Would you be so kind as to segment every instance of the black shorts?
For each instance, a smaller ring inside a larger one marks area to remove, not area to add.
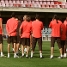
[[[17,43],[17,36],[8,36],[7,41],[9,43]]]
[[[0,35],[0,44],[3,43],[3,38],[1,34]]]
[[[30,46],[30,38],[21,38],[21,41],[20,41],[22,45],[26,46]]]
[[[61,45],[65,45],[65,40],[61,40]]]
[[[67,38],[66,36],[65,44],[67,45]]]
[[[52,46],[53,48],[56,41],[60,50],[61,47],[61,41],[60,37],[51,37],[51,48]]]
[[[17,43],[20,43],[20,37],[21,36],[17,35]]]
[[[38,38],[33,37],[32,40],[32,48],[33,52],[36,46],[37,41],[38,42],[39,50],[42,51],[42,37]]]

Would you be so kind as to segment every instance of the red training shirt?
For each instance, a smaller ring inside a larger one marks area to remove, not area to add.
[[[22,31],[21,34],[21,38],[30,38],[30,34],[32,27],[32,23],[27,21],[23,21],[20,27],[21,31]]]
[[[64,24],[62,22],[61,29],[61,40],[66,40],[66,28]]]
[[[38,38],[42,37],[42,32],[41,34],[43,27],[43,22],[39,21],[40,20],[36,20],[32,22],[32,36],[36,38]]]
[[[0,18],[0,34],[2,34],[2,18]]]
[[[16,30],[18,25],[18,20],[14,19],[16,18],[11,18],[7,21],[6,28],[7,32],[9,36],[16,36],[17,34]]]
[[[60,27],[62,23],[59,19],[57,24],[57,22],[55,18],[54,20],[51,21],[49,25],[49,26],[52,30],[51,35],[53,37],[60,37]]]

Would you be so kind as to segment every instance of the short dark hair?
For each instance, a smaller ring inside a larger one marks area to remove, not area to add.
[[[37,14],[36,13],[35,19],[40,19],[39,15]]]
[[[58,19],[57,15],[56,13],[53,17],[53,19],[59,20]]]
[[[16,17],[15,13],[13,12],[11,15],[11,17]]]

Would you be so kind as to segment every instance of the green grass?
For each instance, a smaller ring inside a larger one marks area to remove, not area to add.
[[[11,57],[9,58],[5,57],[7,58],[0,58],[0,67],[66,67],[67,65],[67,58],[60,59],[56,58],[59,56],[59,50],[57,44],[55,44],[54,55],[54,59],[50,59],[50,42],[46,41],[47,42],[43,42],[43,54],[44,58],[42,59],[39,58],[38,44],[36,47],[34,57],[32,59],[28,58],[23,57],[25,58],[13,58],[13,54],[11,51]],[[7,44],[5,40],[3,45],[4,49],[4,53],[7,57]],[[20,53],[21,55],[21,52]]]

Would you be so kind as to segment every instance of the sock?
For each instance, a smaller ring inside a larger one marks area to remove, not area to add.
[[[22,53],[22,56],[24,56],[24,53]]]
[[[42,53],[40,53],[40,58],[42,58]]]
[[[10,57],[10,53],[8,53],[8,57]]]
[[[53,56],[54,55],[49,56],[52,58]]]
[[[33,52],[31,50],[31,57],[33,57]]]
[[[3,54],[3,52],[1,52],[1,57]]]
[[[28,57],[28,55],[25,56]]]
[[[66,57],[66,53],[64,53],[64,57]]]
[[[14,53],[14,56],[16,56],[16,53]]]
[[[62,57],[63,57],[62,53],[61,56]]]

